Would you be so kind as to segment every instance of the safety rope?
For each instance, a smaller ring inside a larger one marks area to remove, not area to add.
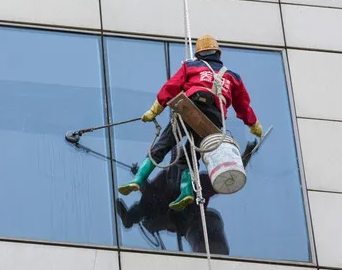
[[[169,167],[173,164],[177,162],[179,158],[180,152],[179,142],[181,142],[185,155],[186,159],[191,175],[193,189],[196,194],[196,202],[200,207],[201,218],[206,252],[208,267],[209,270],[212,270],[211,263],[211,259],[209,241],[207,230],[206,220],[204,208],[205,199],[203,198],[202,191],[201,183],[200,182],[199,171],[197,163],[196,151],[192,134],[188,132],[186,128],[182,118],[178,113],[173,113],[172,118],[172,128],[173,134],[177,143],[177,156],[174,162],[168,165],[164,166],[158,165],[153,159],[151,155],[151,149],[160,133],[160,127],[157,121],[154,120],[157,130],[149,151],[149,156],[152,162],[157,166],[162,168]],[[180,127],[177,123],[177,117],[179,118],[181,123],[190,143],[191,152],[193,164],[191,163],[186,150],[185,149],[185,145]]]
[[[192,160],[192,164],[191,164],[187,151],[184,152],[188,166],[191,176],[193,189],[196,194],[196,202],[200,207],[201,218],[204,238],[207,259],[209,270],[212,270],[211,263],[211,259],[209,241],[207,230],[206,219],[204,210],[204,206],[205,200],[202,194],[202,189],[200,181],[199,172],[197,161],[196,152],[194,142],[192,135],[186,130],[187,135],[190,142],[191,147],[190,145]],[[183,141],[181,131],[179,125],[177,127],[178,134],[180,137],[183,145],[183,149],[185,147]],[[180,120],[183,124],[183,121],[180,115],[175,113],[175,114]]]
[[[211,270],[212,269],[211,264],[211,257],[210,252],[209,239],[207,229],[206,219],[205,215],[204,206],[205,200],[202,195],[202,188],[200,182],[199,171],[196,156],[196,152],[194,146],[195,145],[192,145],[191,150],[193,165],[195,183],[197,192],[195,193],[197,194],[196,199],[197,204],[199,204],[200,208],[201,217],[203,232],[204,240],[206,251],[208,266],[209,270]]]
[[[191,33],[189,16],[189,12],[187,0],[184,0],[184,22],[185,40],[185,60],[194,60],[193,55],[192,44]],[[188,47],[189,45],[190,57],[189,59],[188,51]]]
[[[222,77],[225,71],[226,70],[220,70],[219,74],[215,73],[210,66],[206,62],[213,74],[214,79],[213,86],[215,93],[219,98],[222,124],[222,136],[219,142],[215,146],[208,148],[200,148],[195,145],[192,134],[190,134],[186,127],[182,118],[178,113],[173,112],[171,122],[173,135],[176,141],[176,145],[177,155],[174,161],[168,165],[163,166],[156,163],[151,154],[151,150],[158,136],[157,133],[149,149],[149,157],[153,164],[157,167],[164,169],[172,166],[178,162],[180,155],[180,142],[181,142],[191,176],[193,189],[196,194],[196,202],[200,207],[201,218],[208,265],[209,270],[212,270],[211,263],[211,259],[209,241],[204,207],[205,199],[203,198],[196,155],[196,151],[202,153],[212,151],[218,148],[223,142],[226,136],[225,131],[225,122],[223,104],[223,100],[225,100],[221,92],[222,88]],[[193,55],[190,24],[189,19],[189,12],[187,0],[184,0],[184,18],[185,40],[185,60],[189,61],[189,50],[190,52],[190,60],[194,60]],[[179,121],[190,143],[191,154],[192,158],[192,165],[191,163],[183,141],[183,138],[178,121]]]

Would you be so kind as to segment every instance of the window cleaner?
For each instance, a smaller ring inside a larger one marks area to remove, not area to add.
[[[258,137],[262,136],[263,130],[253,110],[250,105],[250,99],[247,91],[240,76],[232,71],[225,69],[221,59],[221,51],[215,38],[209,35],[204,35],[197,40],[195,54],[197,60],[184,62],[175,75],[167,82],[163,86],[157,95],[157,99],[152,106],[142,117],[142,121],[146,122],[153,121],[155,117],[162,113],[169,102],[178,95],[183,92],[191,101],[219,130],[223,127],[224,121],[227,117],[227,109],[231,104],[235,110],[238,118],[242,119],[245,124],[250,127],[250,132]],[[141,186],[159,163],[162,162],[167,153],[178,143],[173,133],[172,120],[163,131],[160,138],[152,148],[149,155],[143,160],[136,175],[133,180],[119,187],[119,192],[124,195],[128,195],[133,191],[139,190]],[[190,170],[186,169],[182,174],[180,188],[180,196],[168,206],[175,211],[180,211],[193,202],[194,198]],[[197,133],[194,127],[185,123],[185,127],[181,127],[181,134],[183,137],[188,129],[192,135],[194,143],[196,147],[200,147],[203,138]],[[214,87],[217,82],[216,76],[222,76],[218,83],[221,83],[221,93],[217,95]],[[185,155],[181,155],[179,158],[179,164],[186,164],[187,162]],[[190,144],[189,141],[185,144],[186,152],[190,155]],[[201,154],[197,152],[195,158],[198,160]],[[193,163],[192,156],[189,163]],[[223,103],[224,107],[219,104]]]
[[[196,132],[198,127],[191,128],[188,124],[184,124],[182,118],[178,113],[174,113],[172,120],[165,129],[159,141],[154,145],[155,141],[159,134],[161,128],[155,118],[159,115],[173,98],[183,92],[188,99],[199,109],[200,113],[205,114],[212,124],[216,126],[218,130],[222,128],[227,117],[227,109],[231,104],[237,113],[237,117],[243,120],[246,125],[250,127],[250,132],[261,139],[260,144],[263,138],[263,130],[250,104],[249,96],[240,77],[235,73],[226,69],[220,59],[221,51],[216,40],[210,36],[206,35],[196,41],[196,60],[186,61],[178,71],[161,89],[154,104],[140,119],[145,122],[154,121],[157,131],[148,155],[143,162],[132,181],[123,186],[119,187],[119,192],[126,195],[133,191],[138,190],[158,164],[154,159],[159,158],[163,159],[173,146],[178,145],[178,139],[187,134],[188,141],[185,147],[184,155],[179,157],[179,147],[177,147],[177,161],[183,162],[189,166],[181,175],[180,194],[178,198],[168,205],[172,210],[181,211],[194,201],[193,190],[197,195],[196,201],[200,206],[202,223],[209,268],[211,270],[209,243],[204,210],[202,193],[198,173],[198,160],[201,154],[194,151],[201,152],[199,147],[203,137]],[[103,128],[139,120],[140,118],[130,120],[98,127],[67,133],[65,137],[69,142],[78,143],[82,134]],[[181,128],[174,123],[177,116],[182,124]],[[221,138],[216,147],[224,141],[224,127]],[[185,82],[187,72],[193,76],[188,76],[189,80]],[[154,150],[157,154],[156,158],[152,157]],[[191,163],[189,159],[189,151],[191,156]],[[197,73],[207,71],[201,75]],[[217,100],[220,105],[218,109]],[[209,75],[208,71],[213,72]]]
[[[178,71],[161,89],[154,104],[141,118],[144,122],[156,121],[156,116],[162,113],[168,103],[184,90],[185,97],[190,99],[199,110],[206,115],[213,124],[219,129],[223,128],[222,135],[218,143],[210,147],[210,151],[217,149],[226,139],[224,126],[228,107],[232,105],[240,119],[250,128],[250,132],[263,140],[263,129],[250,105],[249,96],[239,75],[227,69],[220,60],[221,52],[217,42],[212,36],[204,35],[197,40],[195,55],[198,59],[192,59],[184,62]],[[200,145],[202,138],[188,123],[184,124],[182,117],[179,113],[173,113],[171,121],[156,144],[154,144],[160,133],[156,123],[157,131],[147,156],[143,161],[133,180],[118,188],[119,192],[126,196],[133,191],[138,191],[156,166],[161,167],[160,163],[173,146],[178,145],[179,139],[186,135],[188,139],[183,156],[179,156],[179,147],[177,147],[177,159],[173,162],[180,161],[186,163],[189,167],[183,171],[181,176],[180,195],[176,200],[169,204],[170,209],[181,211],[194,201],[193,190],[198,194],[196,200],[200,208],[204,239],[208,262],[209,270],[211,270],[211,264],[207,225],[204,209],[204,200],[199,179],[198,160],[201,154],[209,151]],[[184,0],[185,38],[185,55],[187,60],[187,42],[190,49],[190,53],[192,57],[192,47],[187,0]],[[77,141],[80,135],[76,133],[68,133],[66,139]],[[177,122],[177,117],[181,125],[181,129]],[[190,162],[189,153],[191,157]]]

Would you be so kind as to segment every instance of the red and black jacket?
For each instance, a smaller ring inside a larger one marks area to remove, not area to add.
[[[205,63],[199,60],[191,61],[184,62],[180,68],[172,78],[163,85],[157,96],[158,102],[165,107],[168,102],[183,90],[188,98],[198,91],[203,91],[212,93],[210,90],[212,87],[214,79],[212,72],[205,64]],[[240,76],[232,71],[227,70],[222,79],[222,93],[225,99],[224,110],[224,115],[227,119],[227,110],[231,104],[232,105],[238,118],[242,120],[247,125],[254,125],[257,119],[255,114],[250,105],[250,98],[248,93]],[[217,74],[222,67],[223,64],[217,55],[211,55],[203,58]],[[214,95],[215,99],[215,103],[218,108],[220,108],[220,104],[218,96]]]

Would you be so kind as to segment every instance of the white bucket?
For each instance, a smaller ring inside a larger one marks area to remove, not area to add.
[[[226,135],[224,140],[220,146],[216,150],[208,152],[202,153],[202,159],[207,168],[210,180],[213,187],[216,192],[224,194],[229,194],[234,193],[243,188],[246,182],[246,175],[237,142],[232,138]],[[217,134],[212,134],[204,138],[200,145],[201,148],[210,149],[219,143],[222,137],[222,134],[216,133]]]

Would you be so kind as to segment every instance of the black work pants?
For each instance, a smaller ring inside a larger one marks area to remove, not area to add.
[[[172,131],[172,125],[173,124],[169,123],[162,133],[160,138],[154,145],[151,150],[151,155],[154,160],[158,163],[162,162],[164,158],[168,153],[177,143]],[[215,104],[209,104],[194,100],[190,97],[195,105],[219,128],[222,129],[222,120],[220,111]],[[200,144],[203,138],[202,138],[189,126],[185,123],[187,129],[193,136],[195,146],[199,147]],[[178,163],[179,167],[180,166],[186,167],[187,165],[185,154],[181,150],[181,154]],[[188,140],[185,145],[186,150],[191,163],[192,161],[190,143]],[[181,125],[180,127],[183,138],[186,134]],[[200,158],[200,153],[196,152],[197,162]]]

